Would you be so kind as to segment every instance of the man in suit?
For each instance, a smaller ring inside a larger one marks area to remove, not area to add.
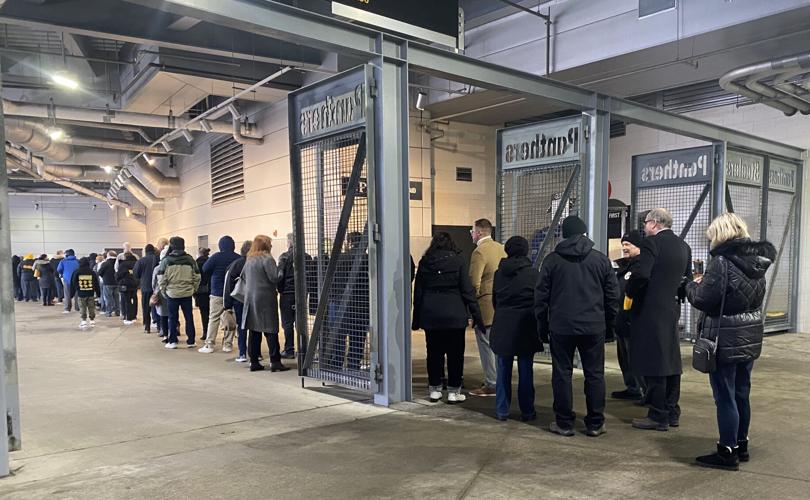
[[[678,323],[680,312],[679,296],[681,296],[684,284],[692,279],[690,247],[671,230],[673,220],[671,215],[665,208],[655,208],[646,215],[644,225],[647,236],[642,242],[636,270],[627,282],[626,294],[633,299],[631,327],[631,362],[633,371],[644,378],[647,389],[648,414],[645,418],[633,419],[632,426],[638,429],[666,431],[670,427],[678,427],[680,414],[679,400],[682,369]]]
[[[475,290],[485,328],[476,328],[475,333],[484,375],[484,383],[480,388],[470,391],[470,395],[477,396],[495,397],[496,393],[496,358],[490,346],[489,336],[494,316],[494,308],[492,299],[494,275],[502,259],[507,257],[503,245],[493,240],[492,235],[493,226],[488,219],[478,219],[474,224],[471,230],[471,236],[477,247],[472,253],[469,273],[472,284]]]

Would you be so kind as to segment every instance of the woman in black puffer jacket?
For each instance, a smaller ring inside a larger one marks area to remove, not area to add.
[[[697,465],[737,471],[739,461],[748,461],[748,432],[750,421],[750,397],[752,365],[761,353],[764,324],[761,310],[766,288],[765,273],[776,257],[776,250],[770,242],[751,242],[745,221],[735,214],[725,213],[716,218],[709,227],[706,234],[711,241],[711,260],[704,275],[687,285],[687,297],[690,303],[701,311],[700,325],[701,337],[717,340],[717,369],[709,375],[717,410],[717,418],[720,434],[716,453],[697,457]]]
[[[430,246],[420,261],[415,280],[412,326],[413,330],[424,329],[426,334],[429,395],[431,401],[435,402],[442,398],[442,377],[446,355],[448,375],[447,383],[448,403],[462,403],[467,397],[460,392],[462,383],[465,339],[468,318],[472,316],[474,326],[483,326],[480,309],[465,265],[448,232],[438,232],[433,238]]]

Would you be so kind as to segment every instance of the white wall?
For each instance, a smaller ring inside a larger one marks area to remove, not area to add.
[[[120,248],[125,241],[131,242],[134,248],[143,247],[146,241],[146,228],[144,223],[134,218],[127,218],[122,209],[111,210],[104,202],[84,196],[63,196],[57,197],[33,195],[10,195],[11,236],[12,252],[19,255],[28,253],[53,255],[58,250],[73,248],[79,257],[94,252],[99,253],[106,248]]]
[[[798,115],[786,118],[781,112],[764,105],[753,105],[740,108],[728,106],[690,113],[689,116],[712,123],[803,148],[810,149],[810,116]],[[630,202],[631,156],[638,154],[684,148],[704,144],[699,141],[643,127],[629,125],[625,136],[611,140],[610,148],[610,178],[614,192],[613,197]],[[810,303],[810,230],[802,231],[799,277],[800,294],[799,331],[810,332],[810,306],[800,306]],[[806,229],[810,220],[810,196],[807,192],[810,182],[807,161],[804,170],[802,220]]]

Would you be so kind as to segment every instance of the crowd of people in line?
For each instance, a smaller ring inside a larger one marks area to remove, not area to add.
[[[484,218],[475,222],[470,232],[476,247],[468,265],[447,232],[438,232],[420,261],[415,280],[412,330],[425,329],[429,401],[440,402],[446,389],[448,403],[461,403],[467,398],[462,392],[465,331],[471,318],[484,376],[483,386],[468,392],[474,396],[494,396],[496,419],[508,420],[512,398],[512,371],[517,358],[518,383],[517,398],[522,422],[536,419],[533,356],[550,345],[554,420],[548,430],[563,436],[575,436],[572,385],[575,352],[579,352],[586,398],[585,435],[596,438],[606,432],[605,343],[615,340],[625,388],[610,395],[617,400],[631,400],[648,409],[646,415],[631,421],[634,429],[664,431],[680,426],[680,381],[683,374],[679,323],[682,305],[687,299],[700,313],[697,323],[700,337],[714,341],[716,349],[709,377],[714,396],[720,437],[716,452],[695,458],[698,465],[734,471],[749,458],[750,392],[753,363],[761,353],[764,328],[762,310],[766,271],[777,256],[771,243],[752,241],[743,218],[728,212],[713,220],[706,233],[713,256],[704,272],[697,263],[694,273],[690,246],[672,231],[673,218],[665,208],[656,208],[646,213],[643,231],[633,230],[622,237],[622,258],[614,262],[593,247],[584,222],[574,215],[562,220],[560,241],[538,267],[531,265],[529,241],[514,235],[502,245],[492,239],[492,224]]]
[[[622,237],[622,258],[614,262],[593,247],[583,220],[571,215],[561,223],[561,240],[537,268],[529,258],[530,243],[521,236],[512,236],[503,245],[492,239],[493,226],[486,218],[476,221],[469,232],[476,247],[468,264],[448,232],[437,232],[412,275],[414,281],[412,330],[425,330],[429,400],[456,404],[467,400],[463,388],[465,333],[471,319],[483,372],[483,384],[467,393],[473,396],[495,398],[496,419],[506,421],[511,409],[513,364],[517,358],[518,378],[517,398],[522,422],[536,419],[533,371],[534,354],[550,346],[554,419],[548,430],[563,436],[575,436],[572,381],[576,351],[583,371],[587,413],[584,418],[586,436],[597,437],[605,433],[605,343],[615,340],[625,388],[610,395],[648,407],[646,415],[631,422],[635,429],[665,431],[680,426],[680,384],[682,369],[679,323],[682,304],[687,300],[702,313],[697,321],[700,336],[716,341],[716,368],[708,374],[715,399],[720,436],[715,453],[696,458],[698,465],[735,470],[748,458],[751,374],[762,347],[765,273],[777,255],[771,243],[751,241],[745,222],[731,212],[717,217],[707,229],[712,258],[707,268],[694,271],[690,247],[672,231],[672,215],[664,208],[655,208],[646,214],[643,231],[632,230]],[[156,331],[167,349],[178,349],[181,312],[187,348],[197,347],[192,305],[199,309],[203,327],[201,353],[214,353],[220,326],[224,331],[221,350],[230,353],[237,338],[238,363],[250,362],[250,371],[266,370],[261,361],[262,336],[267,340],[271,372],[290,370],[281,361],[295,357],[295,310],[294,239],[291,233],[278,264],[271,254],[272,239],[262,234],[242,244],[238,254],[232,237],[222,236],[216,254],[201,248],[196,259],[186,253],[184,238],[176,237],[146,246],[140,259],[126,243],[122,251],[77,258],[73,249],[52,257],[14,256],[15,295],[18,301],[42,301],[43,307],[62,301],[65,314],[75,307],[80,313],[82,330],[95,325],[96,301],[106,317],[120,316],[126,326],[134,323],[138,315],[139,290],[144,332]],[[365,342],[348,336],[342,353],[357,364]],[[354,237],[346,254],[365,253]],[[306,284],[310,302],[319,291]],[[280,326],[285,331],[284,347],[279,344]],[[356,320],[367,326],[368,313]]]

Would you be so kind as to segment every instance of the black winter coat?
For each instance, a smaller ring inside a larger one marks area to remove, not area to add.
[[[118,269],[115,274],[116,280],[119,287],[121,287],[121,291],[135,291],[139,284],[134,275],[134,268],[137,262],[137,258],[131,254],[125,254],[123,257],[118,259]]]
[[[159,262],[158,256],[153,252],[149,252],[136,262],[133,270],[135,279],[139,282],[139,288],[144,292],[149,293],[153,293],[152,282],[153,273]]]
[[[528,257],[512,257],[501,260],[498,269],[494,275],[493,294],[494,317],[490,335],[491,347],[494,353],[501,356],[512,356],[531,355],[544,349],[538,333],[537,323],[534,311],[534,289],[540,273],[532,266]]]
[[[15,255],[12,258],[12,268],[13,282],[15,286],[19,286],[20,282],[19,267],[22,260],[19,256]]]
[[[27,282],[36,281],[33,268],[35,262],[34,259],[26,259],[21,261],[20,265],[18,267],[18,274],[23,282]]]
[[[40,288],[50,288],[55,286],[55,270],[49,260],[45,262],[40,264],[38,268],[40,276],[39,277],[39,284]]]
[[[428,330],[463,329],[467,326],[468,318],[472,316],[474,325],[483,326],[480,309],[468,274],[467,267],[460,255],[452,251],[444,250],[437,250],[425,254],[420,261],[415,281],[412,326],[413,330],[423,329]]]
[[[631,346],[633,371],[640,376],[670,376],[682,373],[682,367],[678,323],[680,315],[679,291],[686,280],[691,281],[691,249],[682,239],[670,230],[665,230],[655,235],[644,238],[638,258],[637,269],[628,280],[626,294],[633,299],[631,330]]]
[[[612,337],[619,301],[619,294],[615,274],[610,260],[602,253],[593,249],[594,243],[582,234],[565,239],[543,260],[534,294],[535,312],[541,337],[545,341],[549,335],[602,335]]]
[[[223,305],[225,309],[232,309],[235,302],[240,302],[230,296],[233,291],[245,265],[246,261],[246,257],[240,257],[229,265],[226,270],[225,279],[223,279]]]
[[[211,295],[210,284],[210,274],[204,273],[201,271],[201,278],[200,283],[195,295]],[[201,270],[205,264],[209,259],[209,257],[201,256],[196,259],[197,267]]]
[[[106,258],[99,267],[98,274],[101,279],[103,285],[110,286],[116,286],[118,285],[114,269],[116,258]]]
[[[700,284],[691,281],[686,288],[688,301],[701,312],[699,326],[702,337],[716,339],[718,361],[722,363],[739,363],[757,359],[761,352],[764,326],[761,309],[766,289],[765,273],[776,257],[776,249],[768,241],[754,242],[746,238],[725,242],[711,251],[713,257]]]

